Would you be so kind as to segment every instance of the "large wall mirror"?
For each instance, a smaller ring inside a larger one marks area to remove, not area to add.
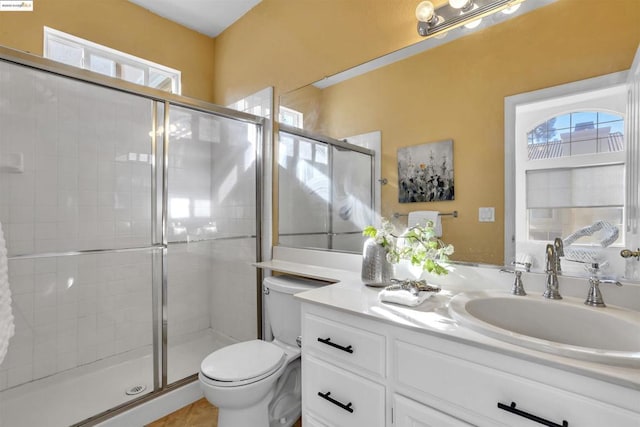
[[[600,2],[581,2],[562,0],[529,1],[524,1],[516,15],[488,17],[474,32],[462,27],[452,31],[443,38],[432,38],[421,42],[426,48],[408,47],[414,51],[411,56],[384,66],[379,59],[280,96],[280,104],[289,115],[281,116],[281,121],[301,120],[305,130],[340,140],[349,136],[378,132],[380,137],[381,183],[373,182],[381,191],[381,216],[389,218],[399,227],[407,226],[407,214],[412,211],[431,210],[445,213],[458,212],[458,217],[442,216],[443,240],[455,246],[454,261],[500,265],[514,261],[517,251],[511,238],[514,225],[505,232],[505,226],[516,218],[515,206],[505,195],[505,180],[515,180],[514,170],[505,170],[505,161],[510,162],[511,153],[505,153],[505,99],[515,95],[625,71],[631,66],[640,39],[633,15],[624,6],[626,1],[620,2],[621,8],[608,8]],[[399,201],[398,150],[444,140],[453,140],[455,199],[431,202],[403,203]],[[533,129],[556,116],[558,139],[564,133],[575,134],[578,121],[584,127],[603,131],[616,115],[624,120],[627,111],[623,107],[592,109],[596,119],[584,119],[565,110],[542,114]],[[600,16],[616,26],[617,31],[596,34],[584,25],[592,16]],[[493,208],[494,218],[480,217],[485,208]],[[614,222],[625,209],[612,201],[618,209],[610,220]],[[612,157],[624,157],[625,149],[607,153]],[[608,129],[613,134],[623,125],[619,120]],[[576,223],[557,231],[565,234]],[[577,108],[574,112],[586,112],[585,108]],[[372,70],[362,73],[369,66]]]

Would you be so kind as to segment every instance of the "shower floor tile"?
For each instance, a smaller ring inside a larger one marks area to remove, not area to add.
[[[142,395],[127,396],[124,391],[132,386],[143,385],[147,387],[145,393],[149,393],[153,387],[151,348],[146,347],[66,371],[0,392],[0,427],[29,427],[42,425],[42,413],[47,414],[47,427],[64,427],[76,423]],[[201,361],[207,354],[233,342],[213,330],[208,329],[171,340],[169,348],[170,363],[168,375],[172,382],[197,372]],[[216,424],[193,424],[193,426],[203,426]],[[40,410],[33,411],[34,406]]]
[[[147,425],[146,427],[217,427],[217,423],[218,409],[203,398],[166,416]],[[292,427],[302,427],[300,419]]]

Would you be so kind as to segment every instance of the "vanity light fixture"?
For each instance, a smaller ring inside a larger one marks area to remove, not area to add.
[[[419,35],[423,37],[430,37],[445,32],[463,25],[467,28],[474,28],[479,25],[483,17],[490,15],[499,11],[510,14],[516,11],[524,0],[449,0],[448,4],[446,4],[436,9],[431,1],[423,1],[419,3],[416,9],[416,17],[418,21],[417,28]]]
[[[502,13],[508,15],[512,14],[518,10],[522,4],[518,3],[506,8],[502,10]]]
[[[449,0],[449,6],[450,6],[455,9],[460,9],[464,12],[466,12],[470,10],[474,5],[474,1],[472,0]]]

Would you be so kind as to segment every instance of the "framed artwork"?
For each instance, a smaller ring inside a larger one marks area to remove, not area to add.
[[[407,147],[398,149],[397,158],[398,158],[399,198],[399,203],[425,202],[454,200],[453,139]]]

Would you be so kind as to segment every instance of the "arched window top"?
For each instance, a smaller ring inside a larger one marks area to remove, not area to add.
[[[545,159],[561,157],[623,151],[624,149],[624,116],[615,113],[602,111],[575,111],[554,117],[534,127],[527,133],[528,155],[529,160]]]

